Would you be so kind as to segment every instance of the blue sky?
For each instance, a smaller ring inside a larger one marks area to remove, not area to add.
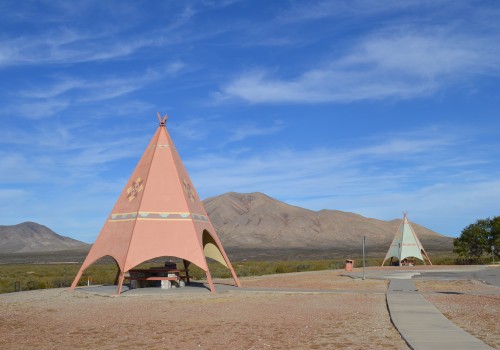
[[[500,3],[493,1],[250,1],[7,1],[0,2],[0,201],[0,224],[8,225],[30,220],[45,224],[60,234],[93,243],[131,173],[157,127],[156,111],[170,116],[167,126],[201,198],[206,198],[228,192],[261,192],[288,203],[311,209],[337,209],[385,220],[400,218],[406,210],[410,220],[452,237],[477,219],[500,214]]]

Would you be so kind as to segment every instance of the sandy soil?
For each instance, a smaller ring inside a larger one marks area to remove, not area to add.
[[[322,271],[247,278],[241,279],[244,287],[292,288],[306,290],[331,290],[339,293],[289,293],[240,291],[211,294],[166,294],[152,296],[106,297],[58,289],[4,294],[0,296],[0,349],[65,349],[69,348],[90,349],[146,348],[153,349],[409,349],[391,323],[385,302],[386,280],[356,280],[340,276],[340,271]],[[497,319],[500,309],[498,294],[489,294],[493,287],[464,281],[454,282],[418,281],[417,286],[431,302],[457,324],[487,343],[499,349]],[[467,292],[467,294],[450,294],[450,292]]]

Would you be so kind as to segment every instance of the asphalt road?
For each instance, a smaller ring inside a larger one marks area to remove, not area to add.
[[[418,276],[412,277],[418,279],[420,278],[424,279],[433,278],[447,280],[468,280],[472,279],[486,282],[486,283],[500,287],[500,266],[492,267],[488,266],[483,269],[478,270],[474,271],[452,271],[448,272],[444,271],[436,272],[422,272],[422,274]]]

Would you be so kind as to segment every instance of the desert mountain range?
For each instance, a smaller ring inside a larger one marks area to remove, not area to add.
[[[0,253],[22,253],[45,252],[54,252],[85,248],[89,249],[90,245],[71,238],[59,235],[47,227],[33,222],[26,222],[15,225],[7,226],[0,226]]]
[[[386,252],[402,219],[386,221],[363,217],[357,214],[335,210],[326,210],[314,211],[286,204],[261,193],[252,193],[244,194],[231,192],[204,200],[204,206],[228,254],[236,258],[302,257],[337,256],[359,251],[363,234],[367,237],[367,246],[371,252]],[[32,222],[27,222],[11,226],[0,226],[0,253],[32,253],[72,251],[79,250],[83,252],[88,251],[91,245],[66,237],[60,236],[45,226]],[[451,252],[453,239],[439,234],[412,222],[412,225],[427,252]]]
[[[232,192],[204,200],[204,206],[226,250],[230,252],[236,250],[255,250],[264,249],[281,250],[285,249],[298,250],[312,250],[349,251],[359,249],[362,241],[362,235],[366,236],[367,244],[372,250],[381,251],[387,251],[398,228],[402,218],[388,221],[367,218],[357,214],[335,210],[326,210],[314,211],[286,204],[261,193],[242,194]],[[415,223],[411,223],[426,251],[451,251],[453,239],[439,234]]]

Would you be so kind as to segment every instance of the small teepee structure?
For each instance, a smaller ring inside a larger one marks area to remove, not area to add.
[[[390,247],[382,264],[382,267],[387,259],[391,258],[391,264],[393,258],[398,259],[399,266],[401,262],[409,257],[413,257],[422,260],[426,264],[425,258],[431,266],[433,264],[424,249],[416,234],[407,218],[407,213],[403,213],[404,215],[403,219],[401,222]]]
[[[216,292],[209,270],[206,258],[212,258],[228,268],[237,286],[241,287],[239,281],[224,250],[213,226],[198,196],[165,126],[168,116],[162,118],[158,112],[159,126],[148,146],[121,194],[72,284],[71,289],[75,288],[85,269],[102,257],[111,256],[115,261],[119,269],[115,283],[117,283],[117,294],[121,293],[125,273],[141,263],[157,257],[168,256],[183,259],[185,265],[192,262],[205,272],[211,291]]]

